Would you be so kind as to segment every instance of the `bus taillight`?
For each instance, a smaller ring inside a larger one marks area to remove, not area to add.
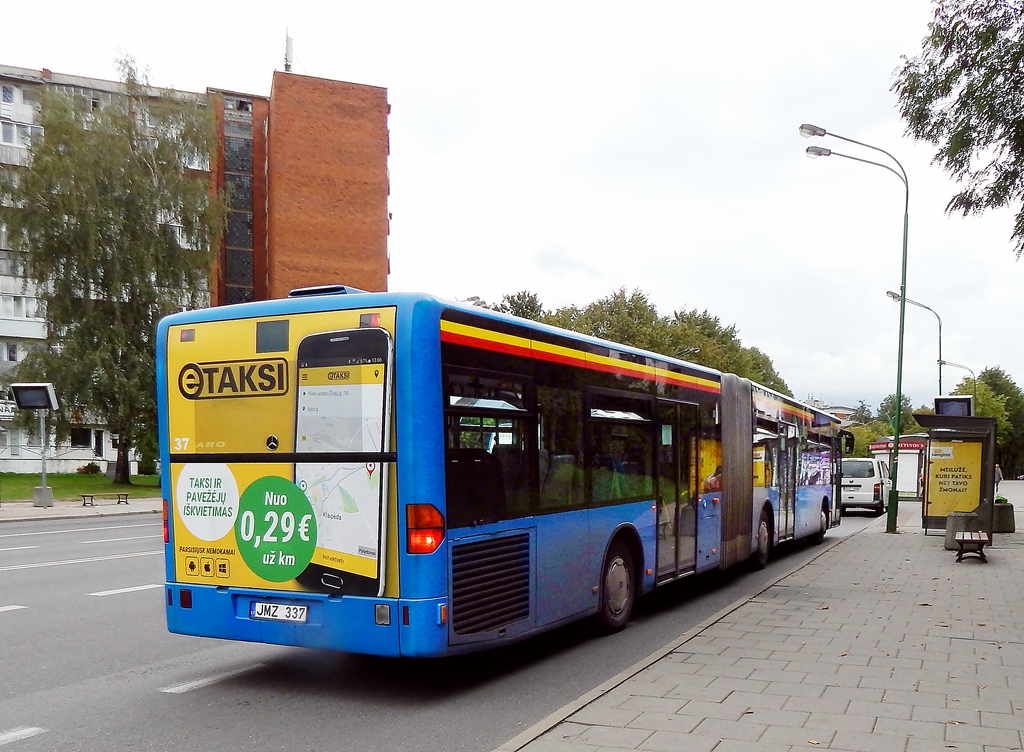
[[[168,505],[167,499],[163,499],[162,510],[163,541],[165,544],[169,543]]]
[[[415,504],[406,506],[407,516],[407,549],[409,554],[426,554],[433,553],[443,541],[445,532],[444,527],[445,523],[443,515],[432,505],[426,504]]]

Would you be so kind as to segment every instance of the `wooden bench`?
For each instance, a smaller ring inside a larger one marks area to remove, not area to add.
[[[984,532],[978,532],[962,531],[955,533],[954,539],[957,544],[959,549],[957,555],[956,562],[960,562],[965,555],[972,554],[977,555],[982,561],[987,563],[987,559],[983,550],[984,546],[991,543],[990,536]]]
[[[82,506],[95,506],[94,502],[95,498],[102,498],[117,499],[117,504],[128,504],[128,498],[129,494],[126,492],[111,492],[109,493],[99,493],[91,494],[85,493],[81,494],[83,501]]]

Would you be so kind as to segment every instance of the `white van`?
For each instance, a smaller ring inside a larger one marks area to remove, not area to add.
[[[891,484],[889,469],[885,462],[876,458],[851,458],[842,458],[842,482],[840,504],[842,511],[851,508],[865,508],[874,510],[879,515],[885,512]]]

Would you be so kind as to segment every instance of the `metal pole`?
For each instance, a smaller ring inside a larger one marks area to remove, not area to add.
[[[899,168],[899,173],[888,165],[818,147],[807,147],[806,154],[813,158],[833,155],[877,166],[892,172],[900,179],[905,188],[905,203],[900,294],[900,311],[895,406],[893,451],[891,457],[891,476],[892,486],[890,490],[886,533],[897,533],[898,503],[898,467],[902,404],[902,376],[905,312],[906,308],[906,284],[908,245],[909,211],[909,183],[906,172],[899,161],[891,154],[883,149],[827,131],[823,128],[808,124],[802,124],[799,129],[801,134],[806,137],[827,135],[877,151],[889,157]]]
[[[41,447],[41,488],[47,488],[46,469],[46,448],[47,440],[45,432],[45,417],[46,411],[42,409],[38,411],[39,415],[39,427]]]
[[[896,416],[894,422],[894,444],[891,474],[891,485],[886,529],[886,533],[897,533],[897,528],[899,491],[898,490],[898,470],[899,450],[902,410],[902,376],[905,314],[906,304],[906,284],[908,245],[909,213],[909,184],[904,171],[905,199],[901,279],[897,369],[896,402]]]

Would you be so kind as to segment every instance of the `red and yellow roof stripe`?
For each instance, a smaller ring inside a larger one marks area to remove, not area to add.
[[[443,342],[578,367],[625,376],[717,394],[721,391],[720,382],[712,377],[685,374],[590,353],[537,340],[503,333],[450,321],[441,320],[441,338]]]

